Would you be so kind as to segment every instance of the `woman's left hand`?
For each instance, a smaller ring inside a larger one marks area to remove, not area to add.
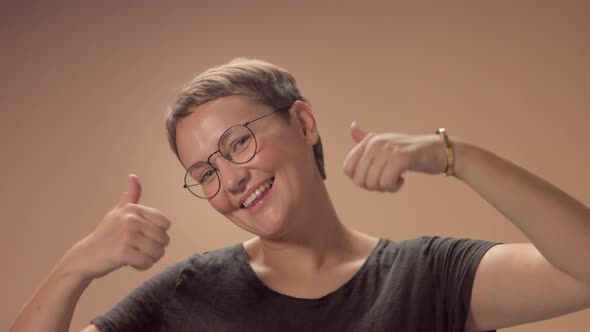
[[[396,192],[402,187],[405,181],[403,175],[407,171],[415,171],[430,174],[439,174],[444,172],[446,168],[446,152],[440,137],[436,134],[424,135],[409,135],[397,133],[380,133],[366,132],[353,122],[351,126],[351,134],[353,139],[357,144],[348,154],[344,163],[344,172],[349,177],[359,186],[369,190]]]

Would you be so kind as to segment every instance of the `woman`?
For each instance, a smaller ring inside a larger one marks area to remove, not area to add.
[[[590,306],[590,264],[583,259],[590,246],[590,210],[553,186],[484,149],[447,135],[445,131],[419,136],[367,133],[354,124],[350,133],[357,143],[345,160],[344,172],[358,185],[369,190],[396,192],[404,185],[404,171],[453,175],[473,188],[515,224],[532,242],[527,244],[499,244],[480,240],[426,237],[396,242],[376,238],[351,229],[342,224],[326,190],[321,141],[310,105],[300,93],[290,73],[264,61],[238,59],[228,64],[208,70],[187,85],[169,111],[167,126],[170,145],[186,170],[185,187],[188,193],[209,201],[212,207],[255,237],[245,243],[189,257],[151,278],[104,315],[99,316],[83,331],[390,331],[474,331],[491,330],[550,318]],[[127,264],[144,271],[162,256],[169,241],[166,231],[171,222],[156,209],[138,204],[141,190],[138,178],[130,175],[129,190],[90,235],[74,246],[63,258],[20,313],[11,331],[67,331],[77,300],[91,281]]]

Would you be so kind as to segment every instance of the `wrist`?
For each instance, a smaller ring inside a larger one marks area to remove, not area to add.
[[[82,293],[85,291],[94,278],[89,278],[74,269],[63,259],[58,262],[49,275],[46,281],[45,285],[50,288],[58,292],[67,299],[71,299],[77,302]]]
[[[59,278],[67,279],[73,282],[82,284],[89,283],[96,278],[86,268],[85,260],[79,253],[82,249],[83,244],[82,241],[73,246],[61,259],[57,264],[55,268],[55,272]]]
[[[481,149],[473,144],[468,143],[464,141],[460,138],[452,138],[453,146],[454,147],[455,161],[454,168],[455,166],[455,172],[454,176],[463,181],[464,181],[474,160],[476,159],[478,154],[481,153]]]
[[[442,173],[446,176],[455,176],[455,166],[454,168],[455,160],[454,145],[449,138],[447,132],[445,128],[439,128],[436,132],[440,139],[444,148],[445,156],[445,164]]]

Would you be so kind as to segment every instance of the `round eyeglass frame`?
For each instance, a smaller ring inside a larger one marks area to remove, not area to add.
[[[209,160],[218,152],[223,158],[235,164],[243,164],[247,163],[253,159],[257,153],[257,141],[256,136],[252,130],[247,126],[254,122],[278,112],[287,111],[291,108],[292,104],[290,106],[279,108],[261,116],[243,123],[232,126],[225,130],[218,140],[218,149],[209,155],[206,161],[199,161],[191,165],[186,171],[184,178],[184,182],[183,189],[187,189],[192,195],[202,199],[210,199],[214,197],[219,193],[221,186],[221,181],[219,171]],[[254,141],[254,152],[250,158],[242,162],[237,162],[226,156],[221,151],[221,140],[229,131],[237,127],[245,127],[250,133]],[[218,185],[215,193],[209,196],[201,196],[192,191],[190,187],[197,186],[200,184],[193,184],[189,185],[187,181],[187,177],[190,177],[190,169],[202,163],[207,163],[214,170]]]

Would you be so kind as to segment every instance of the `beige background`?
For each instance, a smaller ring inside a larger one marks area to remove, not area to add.
[[[167,146],[163,129],[163,112],[181,86],[201,71],[239,56],[262,58],[286,68],[296,75],[303,92],[312,102],[325,145],[329,190],[341,216],[347,224],[374,235],[400,241],[425,234],[515,242],[527,241],[518,230],[457,179],[409,174],[405,188],[397,194],[375,194],[358,188],[342,174],[341,165],[352,144],[347,126],[355,119],[368,130],[431,133],[439,126],[496,152],[553,182],[586,204],[590,203],[588,106],[590,102],[590,6],[583,2],[494,2],[465,5],[352,5],[256,2],[252,4],[205,1],[184,2],[144,1],[61,1],[50,6],[41,1],[5,1],[0,4],[1,216],[1,277],[0,330],[5,330],[22,304],[66,250],[90,232],[126,188],[126,173],[137,172],[144,185],[143,203],[164,211],[173,221],[172,242],[163,260],[145,274],[123,268],[93,283],[80,300],[71,330],[78,330],[155,272],[193,253],[246,240],[250,236],[214,213],[210,207],[181,190],[182,170]],[[503,331],[586,331],[590,323],[589,309],[563,317]]]

